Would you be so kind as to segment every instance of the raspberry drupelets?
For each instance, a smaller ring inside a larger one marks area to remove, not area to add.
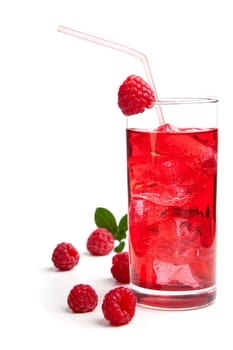
[[[86,284],[78,284],[73,287],[70,292],[68,296],[67,301],[69,308],[75,313],[84,313],[89,312],[94,310],[97,305],[98,301],[98,297],[96,292],[95,291],[90,285]]]
[[[102,305],[102,309],[105,319],[109,321],[113,326],[118,326],[123,325],[129,323],[134,316],[136,308],[136,298],[133,292],[128,288],[122,286],[113,289],[108,292],[105,296]]]
[[[124,115],[128,116],[144,112],[146,108],[150,109],[154,106],[155,96],[153,91],[149,84],[144,81],[141,77],[135,75],[131,75],[123,82],[118,91],[118,105]]]
[[[121,252],[123,253],[118,253],[113,256],[112,260],[112,264],[111,271],[113,278],[115,278],[118,282],[123,283],[129,283],[129,256],[128,252]]]
[[[74,246],[70,243],[67,243],[63,242],[58,244],[54,250],[52,255],[52,259],[54,266],[58,269],[62,271],[66,271],[70,270],[75,266],[78,264],[80,257],[79,253]]]
[[[113,249],[114,247],[114,238],[113,236],[107,229],[103,228],[98,228],[90,234],[89,238],[88,236],[86,247],[87,245],[87,250],[93,255],[101,256],[109,254]]]

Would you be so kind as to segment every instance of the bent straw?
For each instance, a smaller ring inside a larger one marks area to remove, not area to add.
[[[156,101],[159,101],[157,92],[154,83],[147,57],[142,53],[136,50],[120,44],[107,40],[88,34],[72,29],[62,26],[58,26],[58,31],[87,41],[117,50],[126,53],[139,59],[140,59],[144,67],[144,68],[148,82],[153,89],[154,91]],[[160,125],[164,125],[164,119],[162,114],[161,107],[157,105],[155,105]]]

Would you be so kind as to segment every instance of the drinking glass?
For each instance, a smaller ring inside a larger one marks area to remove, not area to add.
[[[127,131],[128,203],[129,245],[130,267],[130,284],[137,297],[137,304],[158,309],[191,309],[198,308],[212,304],[216,297],[216,217],[217,167],[217,147],[218,143],[217,114],[218,99],[214,97],[206,98],[176,98],[162,99],[155,105],[162,110],[166,124],[159,125],[155,113],[147,112],[133,116],[127,117]]]

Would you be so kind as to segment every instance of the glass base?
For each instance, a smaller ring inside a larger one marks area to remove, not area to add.
[[[132,290],[136,296],[138,305],[149,308],[161,310],[186,310],[202,308],[211,305],[215,301],[216,297],[216,287],[215,285],[208,288],[195,290],[179,291],[171,291],[153,290],[139,287],[135,285],[131,284],[130,286]]]

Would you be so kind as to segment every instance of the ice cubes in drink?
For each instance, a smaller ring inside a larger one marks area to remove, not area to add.
[[[156,281],[158,285],[165,285],[171,287],[186,287],[197,288],[199,285],[198,279],[194,278],[189,265],[187,264],[182,265],[164,262],[159,260],[160,259],[155,259],[154,262],[154,270],[156,277]]]
[[[174,226],[172,227],[170,223],[171,219],[158,226],[157,242],[155,244],[156,248],[154,252],[154,261],[153,268],[156,275],[157,284],[171,287],[180,286],[184,286],[194,288],[207,286],[214,281],[209,281],[209,276],[213,275],[210,270],[213,253],[211,247],[214,248],[213,243],[213,236],[214,228],[210,227],[211,219],[207,218],[203,218],[200,214],[193,216],[192,210],[190,213],[190,217],[188,217],[188,210],[186,213],[180,212],[181,217],[178,216],[178,212],[176,210],[176,216],[173,217]],[[170,252],[166,249],[167,245],[166,234],[170,229],[168,237],[172,237],[170,244],[171,249]],[[207,246],[210,242],[211,240],[211,245]],[[173,228],[173,234],[171,231]],[[168,221],[169,223],[166,227]]]
[[[169,125],[165,125],[150,133],[137,131],[130,133],[130,137],[129,144],[131,145],[128,150],[129,154],[128,161],[130,193],[146,197],[160,205],[182,206],[200,193],[205,190],[205,181],[208,181],[208,176],[216,173],[216,155],[212,147],[206,144],[204,132],[198,132],[203,135],[198,140],[197,135],[191,128],[186,134],[180,129],[175,128]]]
[[[146,132],[135,130],[128,130],[128,163],[129,185],[129,225],[132,266],[132,275],[137,285],[149,288],[178,290],[184,288],[204,288],[214,284],[215,219],[213,191],[216,185],[216,168],[217,130],[183,130],[167,125],[154,131]]]
[[[216,155],[213,148],[209,145],[205,139],[206,132],[208,131],[191,128],[189,129],[178,129],[170,125],[166,126],[166,130],[170,130],[171,131],[166,133],[166,138],[163,137],[161,131],[161,126],[159,130],[156,147],[156,151],[161,155],[169,155],[173,158],[183,159],[185,163],[190,165],[194,169],[199,171],[203,163],[210,164],[211,166],[216,165]]]

